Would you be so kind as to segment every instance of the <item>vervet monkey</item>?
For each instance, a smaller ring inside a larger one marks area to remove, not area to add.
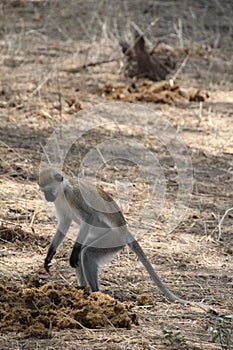
[[[58,248],[68,231],[72,221],[80,223],[80,229],[70,257],[70,264],[76,271],[77,280],[79,286],[89,286],[92,293],[99,290],[98,275],[98,269],[99,265],[110,261],[116,253],[127,244],[136,254],[153,280],[165,296],[171,301],[200,307],[208,312],[213,310],[200,303],[186,300],[179,297],[170,291],[164,284],[154,270],[151,264],[138,242],[128,230],[125,219],[120,209],[111,196],[101,189],[83,180],[76,181],[69,180],[60,173],[55,170],[48,168],[40,172],[39,177],[39,185],[40,189],[44,194],[46,200],[54,203],[56,209],[57,219],[57,225],[56,232],[52,239],[44,264],[46,271],[49,271],[51,261]]]

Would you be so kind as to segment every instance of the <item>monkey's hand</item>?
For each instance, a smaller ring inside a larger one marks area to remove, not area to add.
[[[51,266],[51,264],[50,263],[55,253],[54,249],[52,248],[54,247],[50,247],[48,251],[48,253],[45,259],[44,266],[45,269],[48,273],[49,271],[49,270]]]
[[[84,246],[81,244],[77,242],[74,245],[70,258],[70,263],[71,267],[75,268],[76,267],[79,265],[80,255],[81,251]]]
[[[51,264],[49,264],[51,261],[51,259],[47,259],[46,257],[44,264],[44,267],[47,272],[49,272],[49,270],[51,266]]]

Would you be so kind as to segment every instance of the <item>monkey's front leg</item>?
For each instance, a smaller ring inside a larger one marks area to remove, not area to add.
[[[46,258],[45,257],[44,267],[47,272],[49,272],[50,264],[51,261],[53,257],[56,252],[57,249],[62,242],[65,236],[65,233],[61,231],[57,228],[56,232],[53,238],[48,251]]]
[[[70,263],[71,267],[75,268],[80,265],[79,264],[79,263],[81,251],[84,247],[83,245],[76,241],[73,247],[72,252],[70,258]]]
[[[54,251],[53,247],[50,246],[49,250],[48,251],[47,255],[44,262],[44,267],[47,272],[49,272],[49,270],[51,266],[51,264],[50,263],[56,251]]]
[[[80,229],[78,234],[74,245],[72,251],[70,258],[70,263],[71,267],[75,268],[79,266],[80,266],[80,256],[82,249],[86,247],[85,243],[90,232],[91,227],[92,219],[91,217],[86,217],[85,220],[81,221],[80,225]]]

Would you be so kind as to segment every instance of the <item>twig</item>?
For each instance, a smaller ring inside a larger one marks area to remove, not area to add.
[[[74,318],[66,314],[65,312],[61,311],[60,312],[61,314],[70,319],[79,325],[80,327],[81,328],[89,332],[89,333],[93,333],[94,332],[90,329],[86,327],[79,322]]]
[[[102,153],[98,147],[96,147],[96,149],[100,157],[105,165],[107,165],[107,163]]]
[[[204,102],[200,101],[199,106],[199,119],[202,120],[203,118],[203,103]]]
[[[29,220],[30,218],[30,216],[28,215],[18,215],[20,216],[16,216],[8,217],[8,220],[17,221],[22,221]]]
[[[46,111],[42,109],[41,112],[44,116],[52,120],[53,119],[51,115]]]
[[[11,147],[6,143],[0,140],[1,144],[6,147],[8,148],[8,150],[12,151],[16,156],[17,154],[17,156],[20,160],[24,160],[24,159],[15,149]]]
[[[31,221],[29,227],[32,227],[35,219],[36,213],[36,211],[34,211]]]
[[[35,90],[33,90],[29,96],[30,97],[31,97],[39,91],[40,91],[44,84],[46,84],[46,83],[50,78],[54,70],[52,70],[47,76],[46,74],[46,78],[39,84]]]
[[[48,162],[48,164],[51,164],[51,162],[47,153],[43,145],[40,143],[40,145],[43,151],[43,153],[45,156]]]
[[[187,54],[187,55],[181,64],[178,69],[175,73],[172,78],[173,81],[175,81],[175,80],[180,73],[181,71],[185,66],[189,58],[189,54]]]
[[[11,222],[11,221],[0,218],[0,220],[1,222],[6,224],[18,226],[19,228],[23,228],[21,227],[23,226],[17,223]]]
[[[184,48],[183,35],[183,25],[182,20],[180,17],[178,20],[178,24],[176,24],[178,25],[174,24],[174,28],[179,40],[180,46],[181,50],[182,49]]]
[[[155,20],[148,25],[144,32],[140,29],[140,27],[133,21],[131,21],[131,24],[134,28],[140,35],[142,37],[143,36],[146,41],[149,45],[153,47],[154,45],[145,35],[145,34],[149,28],[150,26],[154,26],[154,24],[159,20],[157,19]],[[140,37],[138,38],[136,39],[138,40],[140,39]],[[134,42],[134,46],[135,44],[137,42]]]
[[[221,224],[222,226],[223,221],[229,212],[233,210],[233,207],[227,209],[219,222],[218,226],[219,232],[218,236],[218,240],[220,240],[222,235]]]
[[[120,56],[119,58],[115,58],[100,60],[102,61],[92,62],[88,63],[78,67],[67,69],[63,69],[62,71],[70,73],[77,73],[88,67],[96,66],[99,65],[112,62],[120,60]]]
[[[108,318],[107,316],[103,314],[104,317],[111,327],[116,329],[116,328]]]
[[[67,285],[72,286],[73,283],[72,282],[68,282],[68,281],[60,272],[59,275],[67,284]]]

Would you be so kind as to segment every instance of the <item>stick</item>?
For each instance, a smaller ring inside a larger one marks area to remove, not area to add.
[[[65,69],[61,70],[69,73],[77,73],[84,69],[88,68],[86,67],[90,67],[94,66],[92,67],[99,65],[116,61],[118,61],[120,60],[120,56],[119,58],[115,58],[100,60],[102,61],[92,62],[88,63],[78,67],[67,69]]]
[[[173,81],[175,81],[175,80],[180,73],[182,69],[183,69],[187,62],[189,58],[189,54],[187,54],[187,55],[176,72],[175,73],[172,78]]]
[[[223,221],[228,213],[232,210],[233,210],[233,207],[227,209],[219,222],[218,227],[219,229],[218,240],[220,240],[222,235],[221,224],[222,226]]]
[[[40,91],[43,85],[46,84],[46,83],[50,78],[51,77],[54,70],[50,71],[50,72],[43,81],[39,84],[35,90],[33,90],[29,96],[30,97],[31,97],[39,91]]]

